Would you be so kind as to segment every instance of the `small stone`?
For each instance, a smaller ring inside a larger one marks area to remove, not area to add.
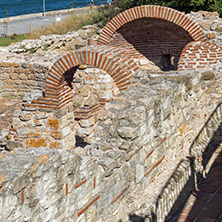
[[[19,114],[19,119],[22,121],[26,122],[30,120],[31,120],[31,115],[29,114],[21,114],[20,116]]]
[[[91,94],[87,100],[85,101],[84,105],[87,106],[91,106],[97,103],[98,103],[98,96],[95,94]]]
[[[216,27],[215,31],[218,32],[222,32],[222,26],[217,26],[219,27]]]
[[[73,99],[73,105],[74,107],[78,107],[82,106],[84,101],[84,97],[81,95],[75,95]]]
[[[208,40],[209,39],[213,39],[216,38],[216,34],[213,32],[208,32],[207,35]]]
[[[209,80],[214,78],[215,76],[215,74],[214,73],[210,71],[205,71],[207,72],[202,73],[202,75],[201,79],[204,80]]]
[[[11,150],[17,148],[22,148],[23,146],[23,144],[17,141],[7,141],[6,146],[8,150]]]
[[[143,166],[139,164],[137,164],[136,167],[136,183],[138,183],[143,179],[144,175],[144,166]]]
[[[138,138],[139,132],[138,128],[130,127],[122,127],[118,129],[117,130],[117,131],[120,137],[124,139],[127,139],[134,140],[137,136]]]
[[[102,165],[105,171],[105,175],[108,176],[110,176],[111,175],[113,171],[116,166],[116,162],[111,158],[107,156],[103,156],[98,163],[100,165]]]
[[[86,128],[93,126],[96,122],[96,118],[94,117],[92,117],[88,119],[81,119],[79,122],[79,123],[81,127]]]
[[[36,113],[34,118],[38,120],[43,119],[44,119],[48,118],[48,114],[45,112],[38,112]]]

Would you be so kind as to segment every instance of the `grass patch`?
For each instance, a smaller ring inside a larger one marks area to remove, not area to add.
[[[26,39],[26,35],[24,34],[18,35],[14,34],[8,37],[0,37],[0,46],[7,46],[14,42],[18,42],[23,40]]]
[[[37,39],[42,35],[47,35],[58,34],[60,35],[65,34],[70,31],[76,31],[87,25],[99,24],[100,27],[102,27],[113,17],[117,14],[118,14],[118,10],[116,8],[108,6],[102,6],[95,10],[89,10],[87,14],[80,15],[78,16],[74,13],[66,18],[64,21],[60,22],[54,23],[51,25],[41,28],[34,30],[26,36],[30,39]]]

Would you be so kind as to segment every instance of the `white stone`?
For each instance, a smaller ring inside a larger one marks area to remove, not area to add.
[[[14,195],[8,195],[10,196],[6,196],[4,200],[4,206],[3,215],[2,213],[3,217],[4,218],[3,221],[4,221],[5,218],[5,221],[7,221],[7,219],[15,209],[17,204],[17,200],[18,201],[16,196]]]
[[[88,119],[81,119],[79,122],[80,126],[84,128],[86,128],[90,127],[94,125],[96,121],[96,118],[94,117],[92,117]]]
[[[149,60],[147,59],[142,59],[138,61],[140,62],[139,63],[141,66],[149,64]]]
[[[81,214],[78,218],[76,222],[86,222],[86,220],[84,214]]]
[[[137,164],[136,167],[136,183],[138,183],[143,179],[144,175],[144,166],[143,166],[139,164]]]
[[[71,132],[71,128],[68,126],[66,127],[61,130],[63,135],[63,137],[64,137],[70,134]]]

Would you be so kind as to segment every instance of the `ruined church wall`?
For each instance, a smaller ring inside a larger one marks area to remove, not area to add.
[[[128,221],[129,214],[134,214],[143,205],[147,215],[156,214],[160,222],[167,215],[183,187],[192,175],[189,160],[184,161],[180,168],[180,174],[173,177],[169,187],[171,194],[169,199],[168,191],[164,192],[158,208],[155,204],[156,199],[173,172],[180,160],[187,156],[190,146],[217,105],[219,96],[217,85],[221,79],[202,82],[200,74],[191,73],[191,75],[175,76],[166,76],[162,79],[156,80],[157,76],[153,75],[150,87],[146,88],[139,84],[131,87],[121,94],[117,103],[111,102],[111,108],[107,107],[107,117],[99,118],[97,134],[95,134],[95,142],[83,148],[77,147],[69,151],[58,149],[52,149],[40,147],[35,149],[17,149],[8,154],[2,153],[1,158],[1,169],[0,173],[1,191],[0,199],[1,207],[1,221],[116,221],[121,220]],[[212,133],[221,120],[221,107],[219,107],[213,119],[213,126],[209,124],[210,131],[204,132],[204,142],[210,139]],[[13,163],[12,159],[22,162],[22,168],[17,175],[9,163]],[[194,149],[197,159],[201,157],[204,144],[199,143]],[[136,126],[132,125],[126,126],[128,120],[136,122]],[[201,161],[197,170],[201,173]],[[6,173],[1,172],[3,168],[8,169]],[[102,142],[96,141],[97,137],[101,138]],[[157,92],[149,96],[148,92]],[[124,103],[128,108],[124,108]],[[118,108],[116,113],[114,108]],[[109,124],[110,120],[114,121]]]
[[[25,93],[29,92],[33,89],[39,90],[43,90],[45,77],[48,70],[46,66],[40,63],[30,64],[27,62],[21,62],[23,63],[18,62],[2,61],[4,62],[0,62],[0,96],[3,97],[10,99],[16,99],[20,98],[21,99],[24,97]]]

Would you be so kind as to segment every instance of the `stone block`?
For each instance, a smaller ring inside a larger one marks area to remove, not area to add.
[[[140,59],[139,62],[140,66],[146,65],[149,64],[149,60],[147,59]]]
[[[25,113],[22,113],[19,115],[19,119],[22,121],[26,122],[31,120],[32,116],[33,115],[23,112]]]
[[[68,107],[64,106],[60,108],[55,110],[51,110],[49,111],[53,111],[55,115],[58,119],[64,116],[64,114],[65,116],[67,112],[67,108]]]
[[[207,71],[200,74],[202,75],[201,79],[204,80],[210,80],[214,78],[215,78],[215,74],[211,71]]]
[[[95,117],[91,117],[88,119],[81,119],[79,122],[80,126],[84,128],[88,128],[92,126],[96,123],[96,118]]]
[[[102,156],[104,157],[101,157],[99,162],[97,163],[100,165],[102,165],[105,171],[105,175],[107,176],[110,176],[111,175],[113,171],[116,166],[116,164],[115,160],[114,160],[111,158],[107,156]]]
[[[139,136],[139,130],[137,126],[137,128],[133,127],[120,127],[122,128],[118,128],[117,131],[119,136],[124,139],[134,140],[135,138]]]
[[[77,134],[81,137],[83,137],[91,135],[93,132],[93,128],[91,127],[89,128],[78,128],[77,130]]]
[[[207,34],[207,38],[211,40],[212,39],[216,38],[216,33],[212,32],[208,32]]]
[[[217,26],[219,27],[216,27],[215,31],[218,32],[222,32],[222,26]]]
[[[73,105],[74,107],[78,107],[82,106],[84,101],[84,97],[81,95],[75,95],[73,98]]]
[[[144,166],[143,166],[139,164],[137,164],[136,167],[136,183],[138,183],[143,179],[144,175]]]
[[[67,136],[68,135],[72,132],[70,126],[66,126],[68,127],[63,128],[61,131],[63,135],[63,137]]]
[[[26,148],[30,148],[32,147],[37,148],[43,146],[43,147],[47,147],[47,142],[45,138],[36,139],[34,138],[30,138],[32,139],[27,139],[25,142]]]
[[[48,122],[48,126],[53,129],[58,129],[60,127],[61,123],[62,122],[58,119],[53,119],[49,118],[47,122]]]
[[[17,129],[17,134],[19,138],[25,138],[32,137],[34,133],[33,130],[33,129],[26,127],[22,127],[24,128],[20,127],[22,128]]]
[[[20,142],[16,141],[7,141],[6,144],[7,149],[10,150],[17,148],[22,148],[23,146],[24,145]]]
[[[62,134],[61,130],[55,130],[51,131],[51,134],[50,135],[55,139],[59,140],[63,138],[63,132]]]
[[[48,118],[48,114],[45,112],[36,112],[34,118],[38,120],[44,119]]]
[[[57,141],[50,141],[50,148],[55,149],[62,149],[62,145],[61,142]]]
[[[100,99],[110,100],[112,97],[112,91],[110,90],[108,91],[100,91],[99,96]]]
[[[89,97],[85,100],[84,105],[87,106],[92,106],[96,104],[97,102],[98,104],[98,99],[99,99],[97,95],[92,93],[91,93]]]
[[[65,149],[69,149],[75,147],[76,143],[75,132],[71,131],[73,132],[69,132],[71,133],[67,135],[63,140],[63,148]]]

